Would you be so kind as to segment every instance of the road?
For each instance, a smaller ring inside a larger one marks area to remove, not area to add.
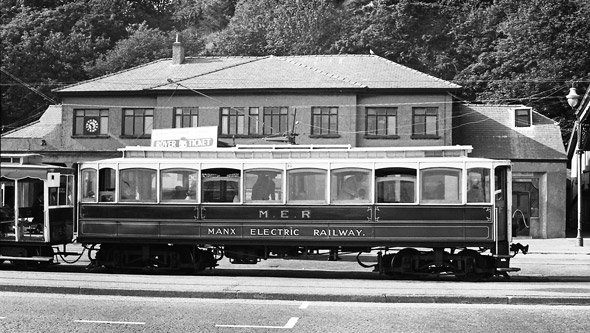
[[[585,332],[590,326],[590,306],[504,305],[446,304],[405,304],[277,301],[126,297],[118,296],[92,296],[14,293],[0,293],[0,331],[5,332],[178,332],[269,332],[289,330],[295,332],[490,332],[508,331],[531,332]]]

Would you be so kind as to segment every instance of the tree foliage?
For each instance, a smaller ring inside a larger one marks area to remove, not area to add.
[[[128,68],[161,58],[170,57],[174,36],[181,32],[188,56],[203,54],[230,55],[287,55],[373,52],[388,59],[432,75],[461,84],[464,88],[461,94],[466,100],[493,103],[523,103],[560,122],[566,136],[573,116],[563,97],[571,84],[576,84],[582,94],[590,82],[590,58],[588,54],[590,3],[586,0],[530,0],[523,2],[508,0],[269,0],[88,0],[74,1],[52,0],[5,0],[0,3],[2,58],[2,126],[36,115],[50,103],[33,90],[50,97],[52,88]],[[19,80],[28,84],[31,89],[25,87]]]

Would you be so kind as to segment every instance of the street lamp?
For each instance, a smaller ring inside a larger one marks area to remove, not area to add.
[[[575,112],[576,117],[575,126],[576,133],[577,137],[577,144],[576,153],[578,157],[577,160],[577,208],[577,238],[576,236],[578,246],[583,246],[582,229],[582,170],[581,172],[583,155],[582,146],[582,136],[581,123],[579,118],[579,114]],[[571,87],[569,93],[566,97],[567,101],[571,108],[575,111],[575,107],[577,106],[580,97],[577,93],[575,87]]]

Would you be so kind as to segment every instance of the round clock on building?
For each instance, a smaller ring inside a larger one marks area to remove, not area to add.
[[[85,128],[88,133],[94,133],[98,131],[99,125],[98,121],[95,119],[88,119],[85,124]]]

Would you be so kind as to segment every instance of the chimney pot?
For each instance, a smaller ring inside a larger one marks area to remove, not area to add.
[[[174,65],[178,65],[183,63],[185,59],[184,51],[184,47],[182,43],[182,40],[179,34],[176,35],[176,40],[173,44],[173,49],[172,62]]]

